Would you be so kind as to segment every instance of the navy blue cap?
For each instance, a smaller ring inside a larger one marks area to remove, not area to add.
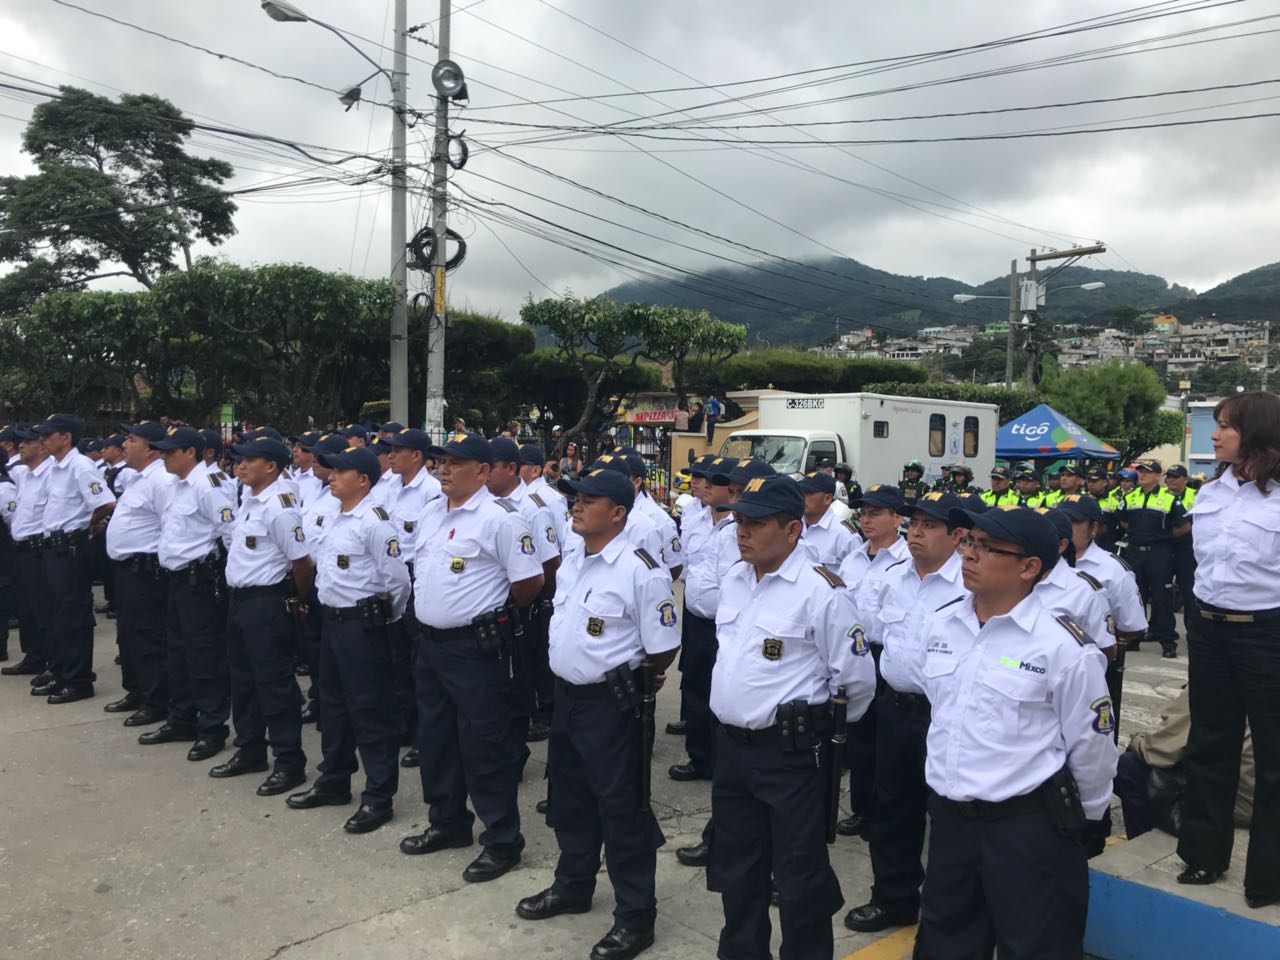
[[[46,436],[56,432],[66,432],[72,434],[74,440],[78,440],[83,431],[83,424],[80,418],[70,414],[51,414],[45,420],[38,423],[32,428],[39,436]]]
[[[741,495],[734,501],[721,508],[748,517],[765,517],[781,514],[799,520],[804,513],[804,496],[799,484],[791,477],[774,473],[770,475],[757,476],[748,480]]]
[[[521,466],[531,465],[536,466],[543,466],[546,462],[546,456],[542,449],[536,444],[530,443],[521,446],[519,453],[519,462]]]
[[[634,488],[625,472],[600,466],[593,468],[583,475],[576,481],[563,478],[557,482],[557,489],[569,496],[584,494],[590,496],[603,496],[630,510],[634,503]]]
[[[640,455],[626,448],[618,448],[611,452],[601,455],[593,466],[598,466],[617,471],[623,472],[630,476],[643,478],[647,472],[645,462]]]
[[[315,445],[321,437],[321,431],[315,430],[309,430],[295,436],[288,437],[289,441],[303,447],[304,450],[310,451]]]
[[[1055,507],[1073,520],[1096,522],[1102,522],[1104,518],[1101,507],[1093,497],[1085,495],[1073,495],[1062,498]]]
[[[383,438],[382,442],[392,447],[403,447],[421,452],[425,455],[431,451],[432,447],[429,436],[425,431],[412,428],[402,428],[394,434]]]
[[[714,454],[706,454],[692,461],[689,466],[681,470],[681,473],[694,477],[708,478],[712,470],[725,460]]]
[[[322,455],[330,455],[340,453],[348,447],[348,438],[340,433],[335,432],[322,435],[312,452],[318,457]]]
[[[0,442],[18,443],[20,439],[17,429],[11,425],[6,425],[0,429]]]
[[[850,506],[859,508],[868,507],[874,507],[885,508],[900,512],[905,505],[901,492],[897,487],[886,484],[874,484],[864,489],[862,497],[851,502]]]
[[[494,462],[493,451],[488,441],[476,434],[459,432],[451,435],[442,446],[432,447],[428,454],[436,459],[449,455],[463,459],[472,460],[492,466]]]
[[[283,470],[291,461],[291,452],[281,439],[277,439],[266,435],[259,435],[240,444],[233,445],[232,450],[242,458],[258,458],[275,461]]]
[[[708,476],[712,483],[719,486],[726,486],[730,484],[746,484],[753,479],[777,475],[775,470],[763,461],[756,459],[729,460],[724,458],[720,464],[709,471]]]
[[[980,514],[965,510],[955,510],[952,515],[952,522],[957,526],[980,530],[999,540],[1014,543],[1030,556],[1035,556],[1041,560],[1043,573],[1047,573],[1057,562],[1059,555],[1058,551],[1059,535],[1049,518],[1025,507],[1014,505],[1004,505]]]
[[[823,493],[834,497],[836,488],[834,476],[819,472],[806,476],[797,482],[803,494],[816,493]]]
[[[284,436],[276,428],[268,426],[263,426],[251,431],[243,436],[243,441],[247,442],[255,440],[261,437],[266,437],[284,444]]]
[[[334,432],[341,434],[349,439],[355,437],[359,437],[362,439],[367,439],[367,432],[362,426],[355,424],[351,424]]]
[[[1181,478],[1185,478],[1189,476],[1187,468],[1181,464],[1174,464],[1169,467],[1165,473],[1165,477]]]
[[[995,466],[991,471],[989,475],[991,478],[1008,479],[1012,479],[1012,474],[1009,468],[1004,466]]]
[[[990,508],[988,504],[982,500],[981,495],[973,492],[962,492],[955,495],[960,507],[976,514],[984,513]]]
[[[223,445],[221,430],[210,428],[200,430],[201,435],[204,440],[204,448],[207,450],[212,449],[218,452],[221,452]]]
[[[1096,466],[1088,469],[1086,476],[1086,480],[1108,480],[1109,476],[1106,468]]]
[[[382,424],[380,428],[380,432],[385,433],[399,433],[405,429],[403,425],[395,421],[389,421]]]
[[[1135,461],[1133,465],[1136,470],[1144,470],[1156,473],[1162,473],[1162,466],[1160,461],[1152,458],[1144,458]]]
[[[341,452],[319,454],[318,459],[322,466],[335,470],[352,469],[364,474],[369,480],[371,486],[379,481],[382,473],[381,465],[375,452],[367,447],[344,447]]]
[[[519,445],[510,438],[499,436],[489,441],[492,452],[494,462],[501,461],[516,464],[520,463],[520,452]]]
[[[34,440],[39,438],[40,434],[34,426],[30,428],[12,427],[14,433],[17,437],[19,442]]]
[[[1041,507],[1036,508],[1036,512],[1047,517],[1053,525],[1059,540],[1072,540],[1071,518],[1065,512],[1051,508]]]
[[[1014,471],[1014,479],[1018,480],[1027,479],[1033,479],[1038,480],[1039,478],[1035,470],[1031,465],[1023,464],[1016,467]]]
[[[194,448],[197,454],[202,454],[205,447],[203,432],[188,426],[173,426],[168,429],[160,440],[150,441],[152,448],[161,451],[166,451],[190,448]]]
[[[953,494],[944,492],[931,492],[925,494],[912,504],[901,507],[898,512],[908,517],[921,513],[953,524],[951,517],[952,510],[966,509],[960,498]]]
[[[1079,477],[1085,477],[1085,470],[1082,464],[1070,462],[1061,466],[1058,471],[1059,475],[1065,473]]]
[[[124,433],[118,433],[101,439],[101,447],[104,449],[109,446],[113,446],[122,447],[124,440]]]
[[[127,434],[135,435],[151,444],[163,439],[166,434],[166,427],[158,421],[143,420],[135,424],[122,424],[122,430]]]

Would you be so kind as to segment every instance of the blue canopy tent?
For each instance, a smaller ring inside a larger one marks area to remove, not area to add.
[[[997,434],[996,445],[996,456],[1010,461],[1040,459],[1077,459],[1081,458],[1114,459],[1120,455],[1118,451],[1048,405],[1041,404],[1002,426]]]

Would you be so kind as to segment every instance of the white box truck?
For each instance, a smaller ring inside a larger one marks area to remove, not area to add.
[[[736,458],[756,457],[770,463],[778,472],[798,476],[812,472],[823,458],[850,464],[863,487],[876,483],[898,484],[904,463],[914,458],[923,464],[927,481],[938,478],[942,464],[966,463],[974,472],[975,483],[985,487],[994,463],[999,408],[989,404],[860,393],[814,395],[779,393],[760,396],[757,428],[733,431],[724,442],[719,455]]]

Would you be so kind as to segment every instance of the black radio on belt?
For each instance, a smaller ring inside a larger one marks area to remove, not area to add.
[[[803,752],[813,750],[819,743],[819,736],[813,722],[811,705],[805,700],[798,699],[778,706],[776,724],[781,741],[781,746],[784,752]]]
[[[476,632],[476,641],[479,652],[483,655],[507,659],[511,654],[519,638],[523,633],[516,606],[509,604],[478,616],[470,623]]]
[[[384,593],[365,598],[357,602],[356,606],[359,610],[363,620],[370,629],[377,630],[387,627],[392,621],[392,610],[389,596]]]
[[[638,713],[643,704],[643,695],[634,672],[628,664],[623,664],[605,673],[604,678],[608,690],[620,712],[625,713]]]

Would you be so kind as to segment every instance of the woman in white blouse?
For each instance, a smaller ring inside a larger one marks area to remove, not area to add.
[[[1245,724],[1249,723],[1256,752],[1257,784],[1244,881],[1245,900],[1254,908],[1280,902],[1280,396],[1254,391],[1223,400],[1214,411],[1217,428],[1212,437],[1215,455],[1223,467],[1218,478],[1202,486],[1191,514],[1195,531],[1194,547],[1198,565],[1194,590],[1200,609],[1188,618],[1191,729],[1185,759],[1187,782],[1178,854],[1189,866],[1177,877],[1180,883],[1212,884],[1228,868],[1234,835],[1232,817]]]

